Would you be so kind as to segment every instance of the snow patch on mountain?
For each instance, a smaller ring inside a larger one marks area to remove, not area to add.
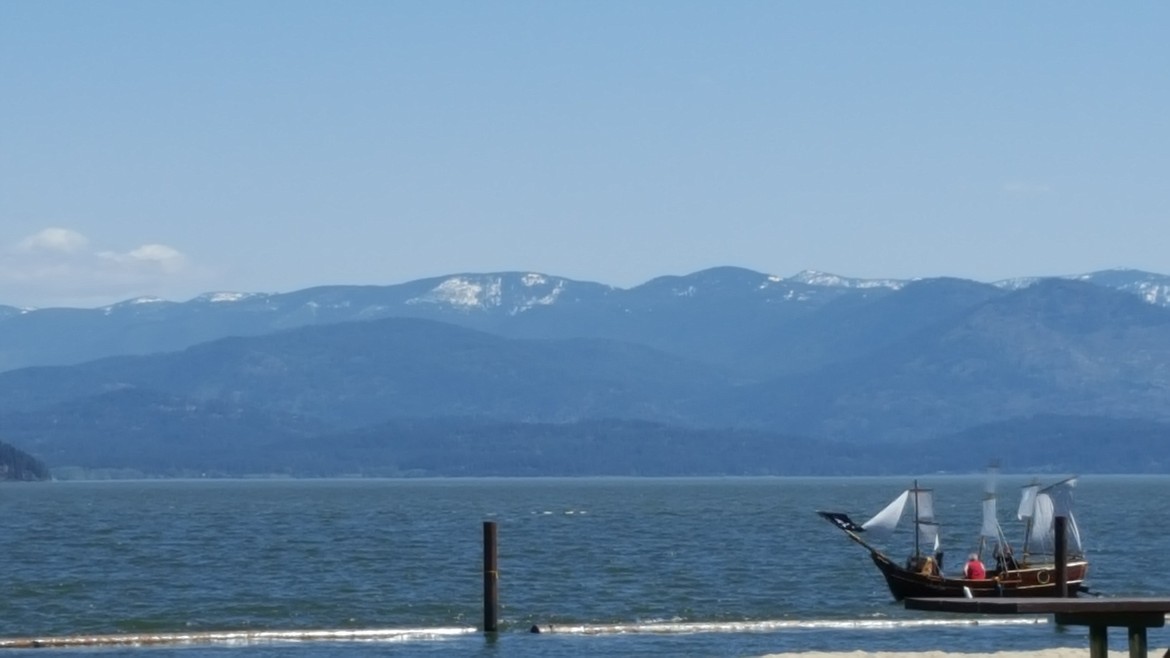
[[[795,289],[790,289],[784,294],[783,299],[786,301],[793,301],[806,302],[812,300],[815,296],[805,291],[799,291]]]
[[[4,305],[0,305],[0,318],[16,315],[22,315],[38,310],[34,307],[17,307]]]
[[[528,310],[537,306],[545,306],[554,304],[565,290],[565,280],[558,280],[551,290],[543,296],[522,300],[512,311],[513,315]],[[529,274],[522,279],[522,283],[527,286],[544,285],[548,283],[546,278],[537,275]],[[532,283],[533,279],[530,277],[539,277],[539,283]]]
[[[213,292],[205,293],[196,297],[193,301],[216,304],[238,302],[257,297],[262,295],[262,293],[245,293],[222,291],[220,292]]]
[[[993,285],[1006,290],[1019,290],[1030,286],[1046,278],[1057,278],[1082,281],[1136,295],[1149,304],[1163,306],[1170,306],[1170,276],[1125,268],[1117,268],[1088,273],[1050,277],[1026,277],[1012,278],[994,282]]]
[[[1112,288],[1137,295],[1149,304],[1166,306],[1170,304],[1170,276],[1127,268],[1115,268],[1076,276],[1077,279]]]
[[[1165,306],[1170,304],[1170,285],[1162,284],[1144,283],[1133,286],[1133,291],[1140,295],[1146,301],[1152,304]],[[1130,290],[1123,286],[1122,290]]]
[[[1033,285],[1041,279],[1037,277],[1016,277],[993,282],[991,285],[1002,289],[1011,291],[1024,289]]]
[[[907,282],[903,280],[887,279],[864,279],[843,277],[838,275],[812,270],[804,270],[786,280],[815,286],[828,287],[840,287],[860,289],[883,288],[898,290],[904,287]]]
[[[446,304],[463,309],[486,308],[499,306],[501,298],[502,282],[500,278],[488,277],[478,280],[463,276],[456,276],[444,280],[431,290],[420,296],[406,300],[407,304],[429,303],[434,304]]]
[[[1077,277],[1101,285],[1109,286],[1121,291],[1136,295],[1149,304],[1166,306],[1170,304],[1170,281],[1136,281],[1119,285],[1110,286],[1108,282],[1098,281],[1088,277]]]
[[[103,315],[108,316],[120,311],[138,309],[150,306],[154,306],[174,303],[159,297],[153,296],[142,296],[114,304],[101,307],[98,309]]]
[[[406,304],[429,304],[444,305],[464,311],[502,308],[510,315],[516,315],[536,307],[555,304],[566,290],[566,280],[554,279],[538,273],[527,273],[519,275],[479,276],[461,275],[445,279],[424,294],[406,300]]]
[[[107,313],[114,309],[128,307],[144,306],[171,303],[162,298],[154,296],[141,296],[114,304],[102,307],[100,308]]]

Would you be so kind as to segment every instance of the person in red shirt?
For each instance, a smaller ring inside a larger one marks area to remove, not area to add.
[[[977,580],[981,580],[986,578],[986,571],[984,566],[979,559],[977,554],[971,553],[964,569],[964,577],[968,579]]]

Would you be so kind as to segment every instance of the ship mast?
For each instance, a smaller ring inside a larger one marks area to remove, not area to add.
[[[913,488],[914,494],[914,518],[915,540],[915,556],[916,558],[920,556],[920,527],[919,492],[918,481],[915,479]]]

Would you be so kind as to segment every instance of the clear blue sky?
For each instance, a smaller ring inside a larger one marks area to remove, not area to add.
[[[210,290],[284,292],[320,284],[388,284],[455,272],[534,271],[627,287],[661,276],[732,264],[786,277],[807,268],[860,278],[956,276],[984,281],[1130,267],[1170,274],[1170,4],[1162,2],[546,2],[294,2],[290,1],[72,2],[9,0],[0,4],[0,304],[93,306],[147,294],[180,301]]]

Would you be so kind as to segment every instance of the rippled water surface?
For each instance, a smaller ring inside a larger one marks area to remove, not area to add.
[[[484,656],[660,655],[743,656],[798,650],[1026,649],[1053,646],[1087,646],[1085,629],[1056,627],[1045,618],[971,619],[906,611],[894,603],[864,552],[813,513],[817,509],[839,509],[865,519],[910,483],[899,479],[654,479],[225,481],[67,482],[0,485],[0,551],[5,563],[4,595],[0,597],[0,637],[192,633],[192,643],[159,646],[39,649],[36,655],[251,656],[477,655]],[[1170,477],[1081,477],[1076,494],[1078,518],[1091,562],[1089,586],[1105,595],[1170,595],[1170,577],[1158,570],[1170,544],[1165,531]],[[919,478],[934,490],[951,567],[974,545],[984,479],[977,477]],[[482,635],[482,523],[486,520],[498,522],[501,630],[494,638]],[[1000,478],[1002,520],[1008,528],[1020,479]],[[1170,636],[1158,628],[1150,633],[1151,647],[1170,646]],[[1112,645],[1124,649],[1124,635],[1115,629]],[[231,631],[209,641],[204,631]],[[551,632],[530,634],[533,624]]]

